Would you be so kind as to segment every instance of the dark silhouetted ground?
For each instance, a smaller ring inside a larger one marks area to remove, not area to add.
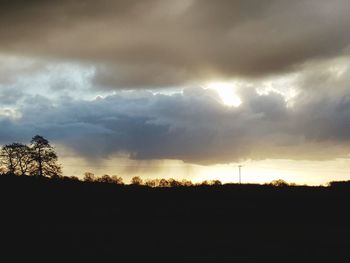
[[[1,220],[2,255],[8,254],[14,259],[25,256],[26,260],[44,258],[48,263],[57,260],[62,262],[69,261],[84,262],[88,260],[115,262],[256,262],[350,262],[350,214],[349,210],[350,188],[349,184],[335,184],[331,187],[278,187],[255,185],[234,185],[169,188],[151,188],[140,186],[120,186],[112,184],[75,182],[67,180],[54,180],[23,177],[0,176]]]

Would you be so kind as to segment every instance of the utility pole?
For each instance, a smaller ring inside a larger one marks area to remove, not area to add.
[[[239,175],[239,184],[241,184],[241,169],[243,166],[242,165],[238,165]]]

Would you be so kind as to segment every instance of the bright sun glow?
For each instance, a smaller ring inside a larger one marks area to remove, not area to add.
[[[217,91],[220,97],[224,105],[238,107],[242,102],[240,98],[238,96],[235,91],[234,85],[232,83],[218,82],[212,82],[207,85],[207,88],[212,89]]]

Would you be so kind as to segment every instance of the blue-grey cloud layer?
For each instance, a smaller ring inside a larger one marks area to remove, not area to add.
[[[270,92],[265,95],[259,95],[253,87],[241,87],[239,93],[243,103],[239,108],[224,106],[215,91],[198,88],[187,88],[181,93],[170,95],[155,94],[143,91],[121,92],[106,97],[93,100],[80,100],[67,97],[52,99],[37,95],[33,96],[27,95],[15,109],[23,116],[16,118],[0,116],[0,142],[5,143],[16,140],[29,140],[32,135],[38,133],[47,137],[56,143],[63,144],[85,158],[103,158],[119,154],[126,154],[135,159],[177,159],[193,163],[209,164],[230,162],[245,159],[286,158],[297,159],[328,159],[347,156],[350,151],[349,145],[350,137],[350,94],[349,79],[345,73],[340,80],[332,74],[321,71],[316,79],[323,79],[322,85],[315,90],[302,87],[298,96],[292,99],[293,106],[288,106],[283,96],[275,92]],[[300,86],[314,83],[314,73],[305,73],[299,82]],[[338,86],[335,92],[330,89],[334,84]]]

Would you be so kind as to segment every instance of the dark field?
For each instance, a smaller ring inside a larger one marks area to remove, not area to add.
[[[111,184],[78,182],[66,180],[40,179],[29,177],[18,177],[0,176],[0,185],[2,233],[2,255],[9,253],[13,259],[21,257],[38,259],[42,257],[49,262],[54,260],[67,261],[82,261],[86,260],[120,262],[134,261],[139,262],[290,262],[348,262],[350,251],[350,213],[349,209],[350,189],[348,184],[336,184],[331,187],[278,187],[255,185],[235,185],[162,188],[150,188],[142,186],[120,186]]]

